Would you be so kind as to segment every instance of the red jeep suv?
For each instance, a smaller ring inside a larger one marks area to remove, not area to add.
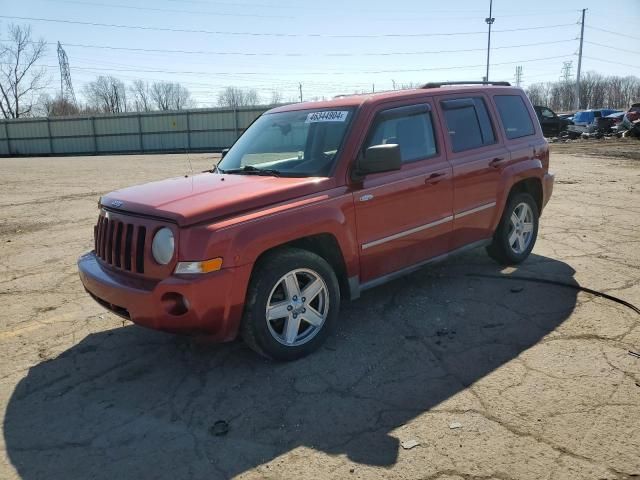
[[[417,89],[336,98],[329,101],[294,104],[272,109],[255,120],[212,171],[123,189],[101,197],[95,236],[95,249],[78,260],[81,281],[92,297],[106,308],[138,324],[166,331],[204,334],[218,341],[229,341],[240,335],[253,350],[272,359],[291,360],[308,354],[323,342],[338,320],[341,300],[358,298],[360,292],[458,252],[481,246],[499,263],[514,264],[526,260],[536,241],[539,217],[552,192],[554,176],[548,172],[549,151],[534,110],[523,91],[504,82],[427,85]]]

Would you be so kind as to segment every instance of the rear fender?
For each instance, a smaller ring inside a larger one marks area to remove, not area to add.
[[[538,179],[542,188],[542,183],[545,172],[541,159],[534,158],[527,160],[518,162],[505,168],[502,172],[500,184],[497,197],[497,206],[494,217],[492,221],[492,230],[496,229],[502,217],[505,208],[514,185],[524,180],[531,178]]]

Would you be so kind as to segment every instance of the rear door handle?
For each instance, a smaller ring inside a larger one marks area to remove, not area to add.
[[[433,173],[426,178],[425,180],[425,184],[434,184],[439,182],[446,174],[441,172],[437,172],[439,173]]]
[[[498,168],[502,165],[505,160],[505,158],[503,157],[496,157],[489,162],[489,166],[493,167],[494,168]]]

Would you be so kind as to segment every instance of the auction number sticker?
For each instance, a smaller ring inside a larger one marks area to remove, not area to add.
[[[320,111],[318,112],[313,112],[308,114],[305,123],[326,122],[344,122],[346,119],[349,112],[347,111]]]

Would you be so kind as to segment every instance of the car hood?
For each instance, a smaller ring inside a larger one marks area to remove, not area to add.
[[[109,193],[101,198],[101,205],[107,208],[137,214],[165,218],[175,222],[182,227],[205,221],[210,221],[253,210],[324,190],[328,187],[330,179],[321,177],[301,178],[204,173],[197,175],[173,178],[122,189]]]

